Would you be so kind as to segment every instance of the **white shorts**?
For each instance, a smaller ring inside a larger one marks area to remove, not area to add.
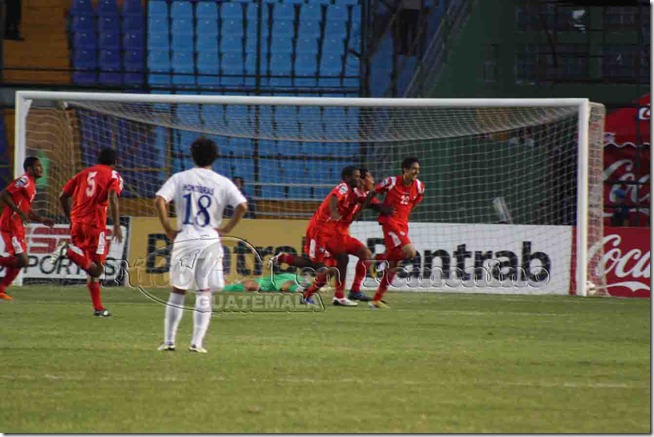
[[[222,244],[220,238],[198,240],[176,241],[173,246],[170,264],[170,286],[183,290],[208,291],[219,291],[224,287],[223,266],[223,253]]]

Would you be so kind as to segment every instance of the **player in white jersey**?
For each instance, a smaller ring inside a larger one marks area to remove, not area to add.
[[[223,258],[221,235],[226,235],[234,228],[247,211],[247,201],[231,180],[214,172],[211,167],[217,156],[217,146],[212,140],[200,137],[191,144],[191,152],[196,168],[174,174],[165,183],[157,193],[155,202],[158,216],[168,238],[174,241],[170,264],[170,280],[172,288],[165,311],[164,342],[158,349],[164,351],[174,351],[176,332],[183,313],[183,307],[186,291],[195,289],[196,297],[194,316],[194,327],[190,351],[206,353],[202,343],[210,322],[211,312],[212,291],[218,291],[224,287],[222,264]],[[174,201],[177,214],[177,229],[173,228],[168,221],[168,204]],[[227,205],[234,207],[234,213],[226,224],[221,226],[223,211]]]

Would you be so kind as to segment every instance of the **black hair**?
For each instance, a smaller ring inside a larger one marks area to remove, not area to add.
[[[416,163],[420,164],[420,161],[415,157],[406,157],[402,162],[402,169],[410,169],[413,164]]]
[[[115,165],[116,161],[117,153],[115,149],[108,147],[101,149],[98,154],[98,163],[101,164],[110,166]]]
[[[24,171],[25,171],[29,170],[27,169],[35,165],[39,160],[39,158],[34,156],[29,156],[24,160],[23,167]]]
[[[371,173],[369,172],[371,171],[364,167],[361,167],[359,170],[362,178],[364,178],[364,177],[366,173]]]
[[[353,173],[358,170],[358,168],[354,166],[347,166],[342,169],[341,175],[341,179],[344,180],[349,177],[351,177],[355,174]]]
[[[190,148],[192,157],[195,164],[200,167],[206,167],[212,164],[218,158],[218,149],[216,143],[211,139],[204,137],[199,137],[192,143]]]
[[[234,176],[232,179],[233,182],[237,182],[235,181],[240,180],[244,185],[245,183],[245,181],[243,177],[239,176]]]

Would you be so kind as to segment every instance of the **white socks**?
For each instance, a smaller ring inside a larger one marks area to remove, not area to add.
[[[198,292],[196,294],[196,298],[195,309],[193,314],[194,320],[194,326],[191,344],[202,348],[203,339],[207,331],[210,321],[212,312],[212,304],[211,306],[212,296],[211,292]]]
[[[185,295],[171,292],[165,311],[164,328],[165,332],[164,339],[165,344],[175,344],[176,333],[183,314],[183,306],[185,298]]]

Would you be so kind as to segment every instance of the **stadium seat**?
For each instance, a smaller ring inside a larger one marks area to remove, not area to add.
[[[193,33],[172,33],[172,42],[171,46],[172,50],[181,51],[191,50],[192,52],[194,42]]]
[[[361,23],[362,20],[361,15],[361,6],[353,6],[352,11],[352,16],[351,20],[353,24],[356,23]]]
[[[172,19],[171,32],[172,34],[179,33],[188,33],[193,34],[194,30],[194,24],[192,18],[179,18],[175,17]]]
[[[211,34],[203,33],[198,35],[196,41],[196,52],[209,51],[213,52],[218,51],[219,47],[218,40],[218,34]]]
[[[270,81],[270,86],[291,86],[292,58],[290,53],[272,53],[270,63],[270,72],[271,76]]]
[[[137,32],[144,33],[145,25],[145,21],[143,15],[125,15],[122,20],[122,28],[123,32]]]
[[[263,183],[283,183],[281,178],[282,170],[278,160],[272,159],[259,159],[259,181]],[[261,193],[262,197],[274,199],[280,199],[285,198],[285,188],[282,186],[271,186],[261,185]]]
[[[196,12],[196,16],[198,19],[202,18],[203,19],[217,19],[218,15],[217,3],[213,1],[202,1],[197,3]]]
[[[80,31],[74,33],[73,42],[73,49],[88,49],[93,50],[97,48],[97,41],[95,32],[85,32]]]
[[[274,4],[273,11],[273,22],[280,20],[284,20],[293,21],[295,18],[295,5],[291,3],[285,3],[278,3]]]
[[[259,156],[268,157],[274,157],[280,153],[278,149],[278,142],[273,140],[259,140],[258,147],[259,145]]]
[[[144,34],[141,32],[127,31],[129,32],[123,32],[123,50],[144,49]]]
[[[90,84],[95,83],[97,79],[97,75],[96,71],[97,67],[97,56],[95,50],[77,49],[73,51],[73,66],[76,70],[73,74],[73,82],[79,84]]]
[[[237,159],[232,160],[232,172],[230,176],[231,178],[238,176],[242,177],[245,181],[251,183],[254,179],[254,160],[246,158]]]
[[[203,74],[218,74],[219,70],[220,60],[218,50],[214,51],[199,51],[197,55],[197,65],[198,73]]]
[[[229,36],[225,37],[223,36],[220,41],[221,52],[227,53],[238,52],[240,55],[243,51],[243,38],[239,36]]]
[[[148,48],[150,49],[165,50],[169,50],[170,48],[169,34],[162,32],[150,32],[148,39]]]
[[[220,15],[223,20],[231,19],[234,20],[242,20],[243,16],[243,6],[239,3],[230,2],[226,2],[221,4],[220,11]]]
[[[314,53],[298,53],[295,60],[295,67],[294,72],[295,76],[294,81],[294,85],[299,86],[317,86],[317,80],[316,76],[317,72],[317,55]]]
[[[345,6],[338,4],[328,5],[326,12],[327,21],[348,21],[348,10],[347,6]]]
[[[283,36],[294,37],[294,24],[292,20],[282,19],[278,19],[273,21],[273,25],[272,32],[273,38],[277,36]]]
[[[96,7],[97,14],[100,16],[112,16],[116,17],[120,16],[118,6],[116,0],[98,0]]]
[[[208,36],[215,39],[219,33],[218,21],[217,17],[203,18],[198,17],[196,21],[196,34],[198,39],[203,38]]]
[[[325,32],[324,34],[329,36],[335,38],[345,39],[346,35],[346,22],[338,20],[333,20],[331,21],[326,21],[325,28]]]
[[[168,4],[166,0],[150,0],[147,2],[148,10],[148,14],[147,12],[148,17],[161,17],[168,18]]]
[[[78,15],[73,17],[71,25],[71,30],[74,32],[95,32],[95,17],[91,15]]]
[[[180,18],[181,19],[186,19],[191,20],[193,16],[192,3],[188,1],[184,0],[176,0],[172,2],[170,10],[171,12],[171,16],[174,19]]]
[[[130,16],[143,16],[143,11],[142,4],[141,0],[123,0],[122,4],[121,13],[123,17]]]
[[[222,54],[221,65],[221,69],[223,77],[221,79],[221,83],[228,86],[238,86],[243,85],[244,80],[243,75],[243,57],[241,52],[226,52]]]
[[[321,26],[320,21],[312,20],[307,20],[305,21],[301,20],[299,26],[298,38],[319,38],[321,34]]]
[[[122,62],[121,55],[119,50],[99,50],[99,67],[100,71],[99,78],[99,82],[105,84],[120,84],[122,81]]]
[[[282,34],[273,32],[271,47],[271,54],[292,54],[293,50],[293,41],[291,35]]]
[[[342,69],[342,57],[329,54],[324,54],[321,59],[319,73],[319,86],[340,86],[340,77],[322,77],[325,76],[340,76]]]
[[[327,54],[334,56],[342,56],[345,51],[345,41],[337,36],[336,37],[326,36],[323,40],[323,44],[322,51],[324,57]]]
[[[112,49],[119,50],[121,45],[120,42],[120,32],[99,32],[99,43],[98,45],[100,49]]]
[[[243,37],[243,19],[227,18],[229,19],[222,19],[221,24],[221,34],[224,38],[231,37]]]
[[[318,37],[304,37],[297,40],[296,51],[299,54],[304,54],[309,53],[315,56],[318,52]]]
[[[320,22],[322,19],[322,5],[318,4],[314,4],[308,3],[310,4],[303,4],[300,9],[300,22],[311,21],[316,21]]]
[[[235,155],[240,156],[252,156],[254,151],[254,145],[252,139],[242,138],[232,138],[229,142],[229,148],[233,151]]]
[[[148,61],[148,70],[156,72],[170,72],[171,67],[170,62],[170,56],[169,51],[165,50],[150,50],[148,54],[147,63]]]
[[[155,16],[151,17],[148,17],[148,34],[155,33],[163,32],[165,33],[169,33],[169,19],[166,17],[162,17]]]
[[[142,73],[144,69],[143,49],[134,49],[132,50],[125,50],[123,57],[123,63],[125,71],[123,78],[124,83],[128,85],[139,85],[143,83],[144,77]]]
[[[71,7],[68,14],[72,17],[77,16],[94,16],[95,14],[92,1],[90,0],[72,0]]]
[[[100,32],[111,32],[120,33],[120,19],[118,15],[114,16],[107,15],[109,16],[99,16],[97,22],[97,30]]]
[[[195,71],[194,52],[190,51],[174,51],[172,55],[172,60],[171,62],[172,70],[174,74],[172,79],[174,85],[195,86]]]
[[[289,198],[303,199],[310,198],[311,194],[311,189],[310,187],[315,180],[310,174],[306,161],[302,160],[289,160],[287,161],[281,161],[282,173],[283,182],[290,184],[307,184],[304,186],[289,186],[288,193]]]

